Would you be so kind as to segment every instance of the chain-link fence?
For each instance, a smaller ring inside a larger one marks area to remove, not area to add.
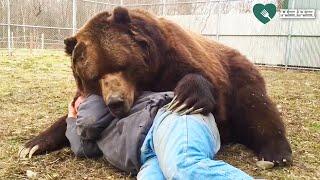
[[[11,55],[19,52],[24,51],[32,55],[43,50],[50,49],[63,50],[63,39],[71,35],[96,13],[107,10],[110,11],[117,6],[124,6],[130,8],[141,8],[176,22],[187,29],[200,33],[207,37],[221,42],[237,49],[247,56],[253,62],[257,64],[285,67],[305,68],[320,69],[320,20],[319,16],[320,0],[0,0],[0,55]],[[283,8],[298,8],[317,9],[315,19],[279,19],[279,12],[272,21],[265,25],[258,21],[255,17],[252,12],[253,5],[257,3],[274,3],[278,9]]]

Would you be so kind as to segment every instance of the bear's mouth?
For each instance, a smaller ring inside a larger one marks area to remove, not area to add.
[[[120,119],[121,118],[125,117],[127,113],[125,112],[121,109],[113,109],[109,107],[108,107],[111,114],[115,117]]]
[[[107,104],[107,106],[110,112],[113,116],[118,118],[122,118],[127,115],[128,111],[129,111],[129,107],[128,107],[126,102],[124,101],[114,101],[116,102],[111,102]]]

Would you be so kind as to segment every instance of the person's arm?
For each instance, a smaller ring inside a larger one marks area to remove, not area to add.
[[[78,135],[80,135],[82,139],[89,140],[99,140],[101,135],[101,132],[115,119],[109,111],[102,97],[100,96],[94,95],[90,95],[92,96],[89,96],[85,103],[81,104],[78,109],[76,124],[77,131]]]
[[[77,157],[97,157],[102,155],[102,153],[98,147],[98,146],[95,141],[91,140],[86,140],[82,138],[81,137],[81,136],[77,134],[77,127],[76,123],[77,117],[77,111],[78,107],[80,104],[81,98],[80,100],[79,97],[74,106],[70,102],[69,107],[69,111],[68,116],[66,120],[67,124],[66,136],[70,143],[71,149]]]
[[[69,140],[71,149],[75,155],[75,156],[80,157],[97,157],[102,155],[102,153],[98,147],[98,146],[95,141],[91,140],[87,140],[83,139],[77,134],[76,125],[76,119],[72,117],[68,117],[66,120],[67,124],[66,136],[68,139]]]

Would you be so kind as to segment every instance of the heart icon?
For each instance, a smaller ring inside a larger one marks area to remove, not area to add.
[[[276,13],[276,6],[273,4],[265,4],[267,5],[262,4],[258,3],[260,4],[255,4],[253,8],[253,12],[255,16],[258,20],[264,24],[268,23],[275,15]]]

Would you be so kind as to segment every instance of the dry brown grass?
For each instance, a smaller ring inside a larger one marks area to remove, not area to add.
[[[0,172],[0,178],[7,179],[21,179],[26,178],[26,170],[37,172],[38,179],[120,179],[129,178],[127,175],[112,168],[108,163],[101,159],[97,160],[75,158],[69,149],[66,149],[42,156],[37,156],[31,159],[19,160],[16,156],[20,146],[51,124],[55,119],[66,112],[67,104],[74,92],[74,82],[70,71],[68,58],[61,53],[49,53],[45,55],[36,57],[22,56],[17,56],[9,60],[6,56],[0,56]],[[261,70],[266,80],[269,93],[276,103],[281,106],[283,116],[287,129],[289,139],[292,145],[294,159],[294,163],[292,167],[264,170],[258,169],[255,165],[255,158],[250,151],[239,145],[230,146],[223,148],[218,157],[242,169],[255,177],[265,177],[271,179],[317,179],[320,175],[320,121],[319,117],[320,111],[320,72],[272,70]]]

